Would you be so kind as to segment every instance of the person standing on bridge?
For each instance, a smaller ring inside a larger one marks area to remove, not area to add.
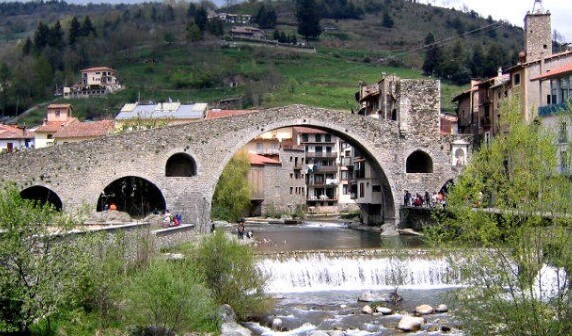
[[[404,205],[407,206],[411,206],[411,200],[412,196],[410,192],[407,190],[405,190],[404,201]]]

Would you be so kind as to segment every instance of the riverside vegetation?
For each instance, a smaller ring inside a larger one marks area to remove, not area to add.
[[[502,128],[508,131],[497,136],[489,146],[482,146],[456,182],[447,199],[448,213],[437,218],[438,224],[425,230],[429,241],[450,252],[450,262],[467,278],[467,288],[454,292],[458,308],[455,314],[463,320],[464,327],[470,335],[572,335],[572,201],[572,184],[569,175],[558,173],[557,134],[535,122],[525,125],[519,112],[518,96],[502,106]],[[572,120],[570,107],[559,116],[561,123],[569,124]],[[572,149],[568,143],[567,153]]]
[[[220,232],[206,238],[191,248],[185,258],[178,260],[166,260],[151,250],[149,242],[145,238],[111,237],[104,234],[88,234],[84,237],[55,234],[55,230],[63,232],[72,227],[75,220],[47,206],[39,206],[28,200],[21,199],[15,186],[11,185],[0,189],[0,317],[0,333],[10,335],[144,335],[152,334],[173,335],[192,331],[201,332],[217,331],[216,307],[229,302],[240,319],[266,312],[271,303],[262,292],[264,280],[255,269],[253,257],[248,247],[233,241]]]

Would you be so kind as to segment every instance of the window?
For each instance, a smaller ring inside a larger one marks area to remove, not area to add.
[[[364,183],[360,183],[359,186],[359,197],[361,198],[365,197],[365,192]]]
[[[308,138],[309,138],[308,134],[302,134],[302,141],[304,142],[308,142]]]
[[[348,195],[349,193],[349,186],[346,184],[345,183],[342,187],[342,191],[343,195]]]
[[[293,194],[293,187],[290,187],[290,194]]]
[[[518,73],[514,75],[514,77],[513,82],[514,86],[519,86],[520,84],[520,74]]]
[[[329,134],[325,134],[325,142],[331,142],[331,135]]]
[[[321,134],[316,134],[315,136],[315,140],[316,142],[320,142],[322,141]]]
[[[372,192],[381,192],[381,186],[379,185],[373,185],[372,188]]]

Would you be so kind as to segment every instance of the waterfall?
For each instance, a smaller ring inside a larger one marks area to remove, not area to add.
[[[269,279],[266,291],[270,293],[339,290],[388,289],[397,288],[419,288],[417,289],[451,287],[461,285],[461,276],[453,270],[443,257],[429,257],[412,255],[402,256],[354,255],[335,255],[316,252],[286,257],[266,257],[258,262],[257,267]]]

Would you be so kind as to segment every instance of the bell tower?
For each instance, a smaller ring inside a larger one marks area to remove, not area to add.
[[[552,42],[551,23],[550,12],[544,10],[542,0],[535,0],[532,11],[527,13],[524,20],[526,61],[528,62],[537,60],[548,57],[552,55]]]

